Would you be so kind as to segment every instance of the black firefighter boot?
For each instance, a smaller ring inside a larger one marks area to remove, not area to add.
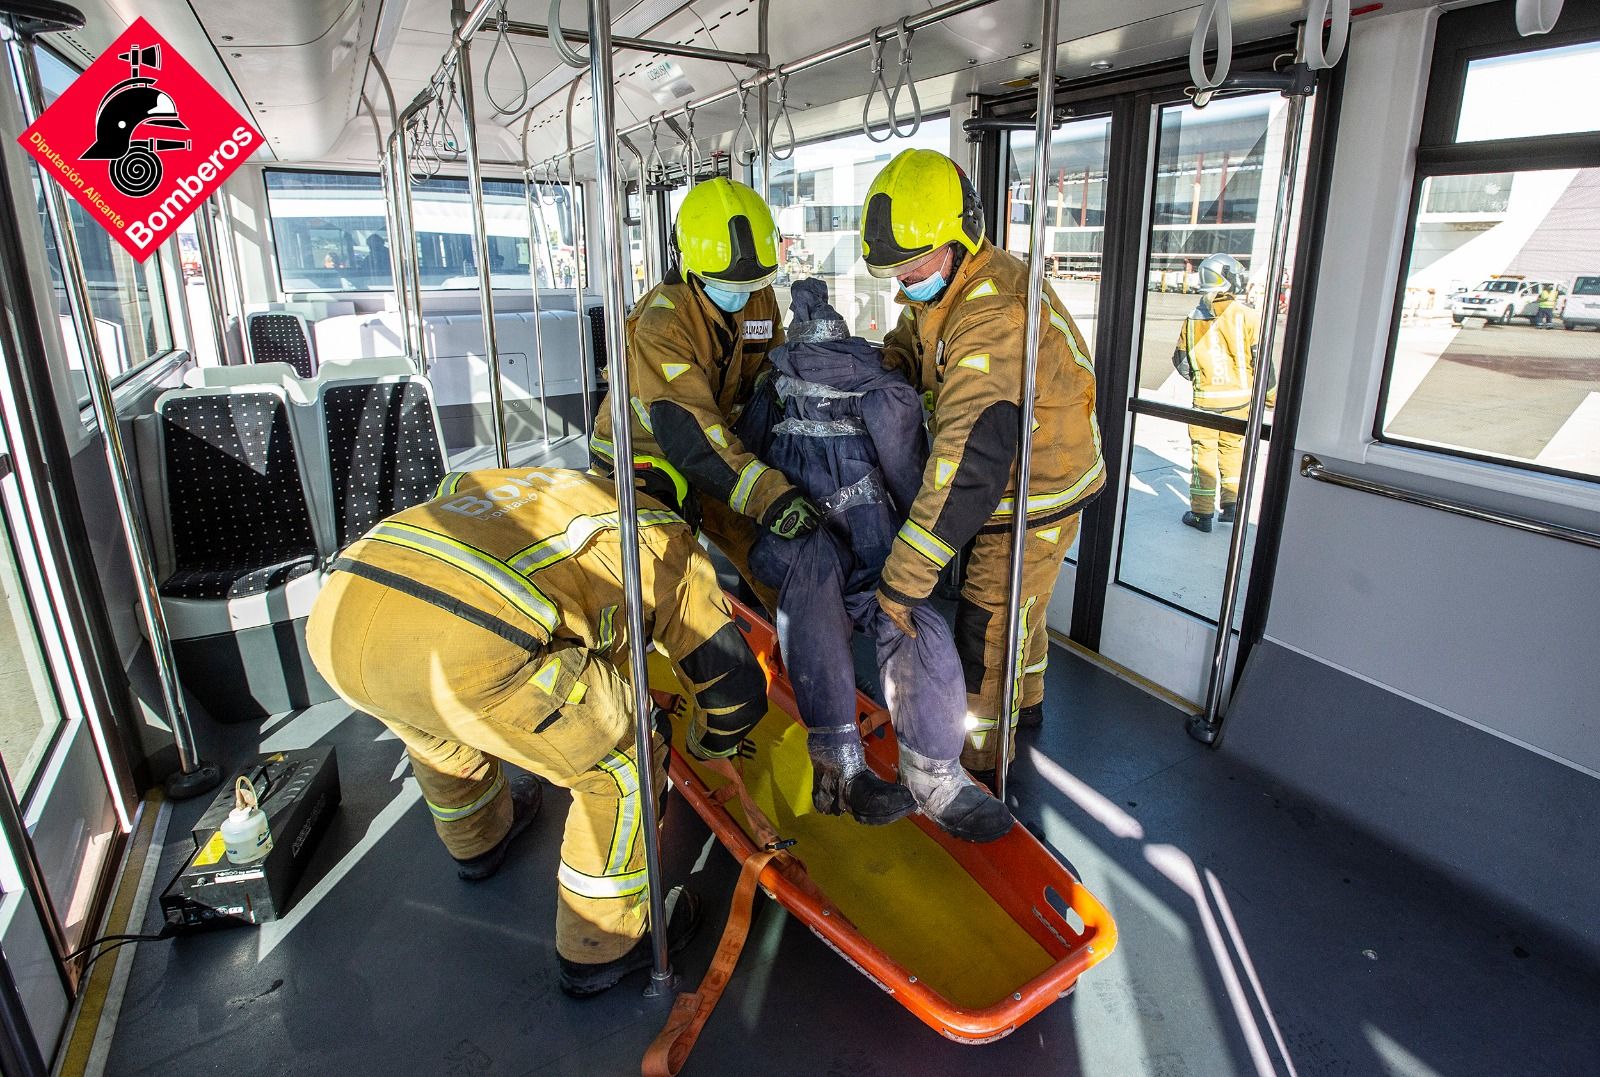
[[[487,851],[472,858],[456,860],[458,878],[471,882],[483,881],[493,876],[503,864],[509,847],[515,839],[529,827],[536,817],[542,804],[542,787],[537,778],[529,774],[513,775],[508,781],[513,811],[512,823],[503,838]]]
[[[816,811],[836,816],[847,811],[857,822],[867,825],[887,825],[915,811],[918,804],[905,786],[880,779],[868,766],[856,726],[851,726],[814,730],[813,734],[832,734],[834,740],[849,739],[840,747],[809,747],[813,770],[813,803]]]
[[[975,783],[957,760],[928,759],[901,743],[900,748],[900,775],[924,814],[953,836],[970,842],[983,843],[998,840],[1011,830],[1014,820],[1006,806]]]

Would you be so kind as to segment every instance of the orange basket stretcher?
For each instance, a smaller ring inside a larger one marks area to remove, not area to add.
[[[735,620],[768,675],[772,709],[753,734],[758,755],[745,763],[745,780],[782,835],[803,834],[792,852],[805,871],[769,863],[760,876],[761,887],[840,955],[931,1028],[960,1043],[979,1044],[1003,1038],[1071,991],[1080,975],[1110,954],[1118,937],[1113,919],[1099,901],[1020,823],[999,841],[980,845],[956,840],[918,812],[884,828],[814,813],[809,804],[810,770],[792,688],[778,664],[775,631],[765,620],[730,598]],[[681,730],[668,760],[672,781],[725,847],[742,863],[758,850],[741,823],[737,799],[716,795],[720,780],[701,770],[682,749]],[[869,763],[882,777],[894,779],[899,748],[884,711],[859,692],[857,702]],[[677,688],[669,666],[656,655],[651,677],[661,696]],[[781,773],[762,774],[766,757],[786,756]],[[783,785],[788,795],[773,795]]]

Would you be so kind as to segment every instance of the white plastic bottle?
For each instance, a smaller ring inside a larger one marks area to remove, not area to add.
[[[273,849],[273,840],[266,815],[259,807],[253,783],[245,777],[239,777],[235,789],[235,806],[221,825],[220,832],[224,843],[227,859],[233,864],[249,864],[264,857]]]

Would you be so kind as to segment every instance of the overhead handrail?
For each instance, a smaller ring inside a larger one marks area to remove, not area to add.
[[[912,138],[920,129],[922,121],[922,110],[911,69],[912,65],[911,42],[914,31],[908,27],[908,18],[903,17],[897,24],[896,30],[899,52],[899,71],[896,82],[889,96],[889,112],[892,133],[897,137]],[[908,92],[911,100],[912,120],[909,129],[902,131],[898,112],[899,96],[903,91]]]
[[[1410,504],[1594,548],[1600,548],[1600,534],[1442,499],[1397,487],[1331,471],[1314,455],[1304,454],[1299,469],[1303,477],[1345,488],[1401,501]]]
[[[1525,37],[1545,34],[1554,28],[1562,11],[1564,0],[1517,0],[1515,15],[1516,24],[1519,34]]]
[[[871,48],[874,41],[894,35],[894,29],[880,27],[875,30],[836,44],[815,53],[762,71],[751,77],[750,86],[755,88]],[[905,19],[909,30],[920,30],[962,14],[994,4],[998,0],[948,0],[944,3]],[[736,87],[730,86],[692,102],[661,113],[659,119],[670,124],[675,117],[685,115],[689,108],[699,109],[734,98],[738,92]],[[647,129],[648,122],[641,121],[618,131],[629,134]],[[593,141],[578,147],[580,151],[593,150]]]
[[[550,0],[547,16],[549,39],[563,63],[576,68],[588,68],[590,64],[590,55],[578,52],[566,39],[561,21],[561,10],[562,0]]]
[[[872,54],[867,94],[862,109],[862,133],[873,143],[886,143],[894,137],[895,118],[894,101],[883,75],[883,52],[887,39],[879,36],[882,32],[882,26],[873,30],[871,50]],[[870,121],[870,113],[874,99],[881,89],[888,113],[888,129],[881,138],[874,135]]]
[[[507,0],[501,0],[498,11],[495,41],[483,72],[483,86],[486,97],[497,114],[510,117],[526,108],[531,90],[527,74],[514,47],[508,39],[507,27],[508,23]],[[492,85],[492,76],[496,60],[502,48],[506,49],[516,69],[522,88],[515,104],[502,105],[495,97]]]
[[[1229,0],[1204,0],[1190,44],[1189,65],[1196,105],[1202,107],[1206,102],[1200,95],[1207,95],[1221,86],[1227,78],[1232,62],[1232,27]],[[1207,40],[1214,25],[1216,31],[1217,51],[1215,68],[1209,73],[1206,69],[1204,59]]]
[[[796,148],[796,136],[787,101],[787,74],[781,74],[778,78],[777,115],[773,120],[769,135],[768,154],[771,159],[778,161],[787,161],[793,158]],[[780,154],[777,149],[778,139],[778,125],[780,121],[787,127],[787,150]]]
[[[1311,70],[1323,70],[1333,68],[1343,56],[1347,44],[1351,13],[1351,0],[1306,0],[1303,45],[1305,63]],[[1326,23],[1329,37],[1324,43],[1323,32]]]

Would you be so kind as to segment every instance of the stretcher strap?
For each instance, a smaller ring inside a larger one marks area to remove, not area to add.
[[[701,1031],[713,1012],[732,975],[747,939],[752,917],[755,893],[763,871],[770,861],[781,853],[771,850],[759,850],[745,860],[734,893],[727,922],[713,959],[697,991],[679,993],[664,1028],[647,1050],[642,1063],[642,1077],[675,1077],[682,1069]]]

